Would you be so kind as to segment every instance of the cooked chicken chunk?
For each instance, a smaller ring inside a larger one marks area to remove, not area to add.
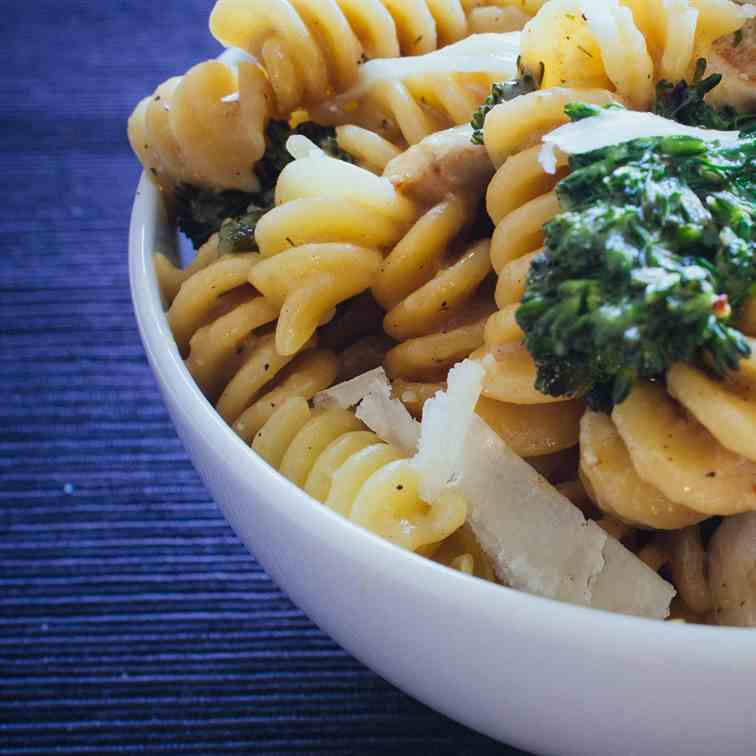
[[[434,204],[442,200],[447,194],[469,187],[484,187],[493,175],[494,168],[484,147],[471,143],[472,127],[464,125],[431,135],[392,160],[383,173],[401,192],[424,203]]]
[[[723,77],[722,82],[709,94],[708,101],[713,105],[720,106],[729,105],[746,112],[756,110],[756,19],[752,19],[738,32],[726,36],[716,41],[708,58],[707,73],[721,73]]]

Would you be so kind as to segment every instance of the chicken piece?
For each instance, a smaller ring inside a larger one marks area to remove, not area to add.
[[[494,174],[494,169],[485,147],[471,143],[472,127],[467,124],[433,134],[390,161],[383,173],[399,191],[425,204],[437,204],[448,194],[470,187],[484,187]]]
[[[708,550],[709,566],[709,581],[717,622],[721,625],[749,627],[756,627],[756,512],[725,518],[710,541]]]
[[[709,103],[718,107],[729,105],[747,113],[756,109],[756,17],[746,23],[738,32],[726,35],[715,42],[708,58],[707,73],[720,73],[723,77],[721,83],[706,97]]]

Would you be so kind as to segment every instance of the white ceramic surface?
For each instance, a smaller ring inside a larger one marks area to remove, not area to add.
[[[156,247],[171,248],[175,236],[166,224],[158,192],[143,177],[135,202],[130,233],[130,272],[133,301],[146,353],[175,426],[199,473],[235,531],[284,591],[323,629],[359,659],[407,693],[468,726],[523,749],[557,756],[686,754],[756,754],[756,631],[684,626],[618,616],[526,595],[463,575],[394,547],[320,506],[253,454],[225,425],[194,384],[176,350],[160,302],[151,255]]]

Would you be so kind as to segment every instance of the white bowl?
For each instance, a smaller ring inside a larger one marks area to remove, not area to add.
[[[169,249],[176,243],[155,187],[143,176],[135,201],[130,232],[130,274],[133,302],[145,350],[178,433],[203,480],[235,531],[272,577],[313,620],[348,651],[399,688],[450,717],[488,735],[529,751],[554,755],[663,754],[753,754],[756,750],[756,631],[686,626],[625,617],[542,599],[472,578],[393,546],[321,506],[259,459],[224,423],[196,387],[177,352],[161,304],[153,263],[154,248]]]

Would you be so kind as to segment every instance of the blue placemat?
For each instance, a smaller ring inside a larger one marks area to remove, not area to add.
[[[219,51],[205,29],[211,0],[6,1],[1,40],[5,63],[0,70],[0,152],[4,191],[0,203],[0,392],[0,753],[386,753],[514,753],[455,724],[405,696],[351,658],[291,604],[237,541],[203,488],[176,437],[147,366],[132,315],[127,282],[127,230],[132,195],[139,172],[125,139],[125,121],[133,105],[160,81]]]

